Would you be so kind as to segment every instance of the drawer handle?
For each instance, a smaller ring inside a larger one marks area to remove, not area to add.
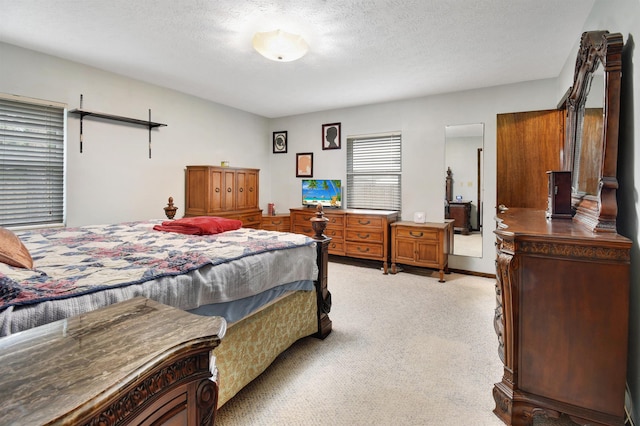
[[[424,235],[423,232],[418,232],[410,231],[410,235],[414,237],[422,237]]]
[[[369,252],[369,248],[368,247],[364,249],[362,247],[358,247],[358,251],[363,252]]]
[[[215,190],[216,193],[219,193],[220,192],[220,188],[216,187]]]
[[[336,234],[336,231],[335,230],[331,230],[329,234],[333,236],[337,235]]]
[[[241,192],[241,194],[244,190],[245,189],[241,187],[240,189],[239,187],[239,192]]]
[[[230,187],[227,189],[227,193],[228,191],[229,193],[233,191],[232,190]]]
[[[358,237],[362,239],[368,239],[370,236],[370,234],[366,234],[364,235],[358,234]]]
[[[253,187],[250,187],[249,190],[249,192],[253,192],[254,188],[253,190]]]
[[[359,219],[358,222],[361,225],[367,225],[371,223],[370,220],[368,220],[364,221]]]
[[[272,224],[277,225],[279,225],[283,222],[281,221],[273,221]]]

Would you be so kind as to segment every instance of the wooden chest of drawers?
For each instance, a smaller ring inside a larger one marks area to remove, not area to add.
[[[218,390],[211,351],[218,346],[226,331],[225,318],[199,316],[140,297],[97,310],[3,337],[0,347],[1,374],[0,379],[0,423],[32,425],[49,424],[98,424],[114,426],[130,424],[214,425]]]
[[[329,254],[382,261],[384,273],[387,273],[390,250],[389,243],[389,224],[395,222],[398,218],[398,212],[394,211],[350,209],[340,210],[334,210],[324,209],[324,215],[329,221],[324,235],[333,238],[329,245]],[[313,235],[310,219],[315,216],[315,209],[307,208],[290,209],[291,215],[291,226],[292,232]]]
[[[448,255],[451,250],[450,243],[452,239],[452,221],[446,221],[442,223],[419,223],[404,221],[391,224],[391,239],[392,243],[391,265],[392,273],[396,273],[396,264],[398,263],[415,266],[439,269],[439,282],[444,282],[444,274],[448,267]]]
[[[262,212],[259,208],[259,170],[257,169],[210,166],[187,166],[185,173],[185,217],[200,216],[217,216],[241,220],[245,228],[260,228]]]
[[[290,214],[278,214],[276,215],[266,215],[262,216],[262,220],[261,229],[276,231],[285,232],[291,232]]]
[[[625,413],[624,406],[628,340],[631,241],[616,233],[594,233],[575,221],[563,219],[548,220],[543,210],[511,208],[497,217],[496,242],[496,307],[494,321],[499,356],[504,365],[502,380],[494,385],[495,414],[508,425],[523,425],[525,418],[532,419],[534,413],[557,415],[563,413],[581,420],[581,424],[623,425]]]

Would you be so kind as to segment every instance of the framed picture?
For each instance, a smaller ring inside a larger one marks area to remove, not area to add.
[[[313,177],[313,153],[296,153],[296,177]]]
[[[329,124],[322,124],[322,150],[341,149],[341,123],[333,123]]]
[[[279,131],[277,132],[273,132],[273,153],[287,153],[287,131]]]

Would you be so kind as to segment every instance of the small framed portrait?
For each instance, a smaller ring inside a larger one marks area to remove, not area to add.
[[[296,177],[313,177],[313,153],[312,152],[308,153],[296,153]]]
[[[287,145],[288,141],[287,136],[287,131],[278,131],[273,133],[273,154],[280,153],[287,153]]]
[[[322,150],[341,149],[341,123],[333,123],[329,124],[322,124]]]

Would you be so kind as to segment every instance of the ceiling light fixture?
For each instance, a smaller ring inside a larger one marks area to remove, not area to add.
[[[299,35],[288,33],[279,29],[268,32],[259,32],[254,35],[253,40],[253,46],[260,54],[269,59],[280,62],[287,62],[296,60],[304,56],[308,50],[308,45],[304,39]]]

